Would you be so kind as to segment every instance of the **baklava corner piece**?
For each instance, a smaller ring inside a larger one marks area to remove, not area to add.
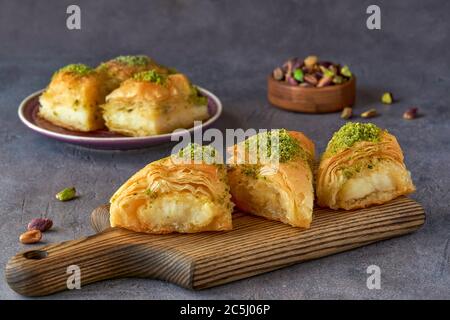
[[[401,195],[406,195],[415,191],[415,187],[412,181],[410,173],[405,166],[403,153],[397,140],[393,135],[371,123],[353,123],[349,122],[334,133],[321,159],[317,174],[316,189],[319,206],[335,209],[344,209],[348,210],[367,207],[373,205],[385,203]]]
[[[301,132],[289,131],[281,128],[256,135],[230,148],[232,155],[228,176],[233,201],[240,210],[272,220],[276,220],[295,227],[309,228],[312,221],[314,196],[312,165],[315,153],[313,142]],[[279,142],[271,154],[276,162],[256,160],[251,162],[251,155],[261,156],[255,146],[270,145],[273,135],[278,135]]]
[[[158,73],[153,70],[138,73],[124,82],[106,98],[106,102],[102,107],[104,120],[109,130],[129,136],[148,136],[169,133],[176,129],[192,127],[196,120],[204,120],[208,118],[207,98],[200,95],[196,87],[191,84],[185,75],[179,73],[168,75]]]
[[[119,227],[139,232],[161,234],[174,232],[183,233],[192,233],[206,231],[226,231],[232,229],[232,217],[233,205],[231,201],[227,181],[226,169],[224,165],[204,163],[180,163],[171,156],[151,163],[139,171],[120,187],[111,198],[110,223],[112,227]]]
[[[40,103],[39,116],[56,125],[70,130],[87,132],[96,130],[104,127],[104,123],[98,106],[103,103],[106,95],[100,78],[97,72],[84,64],[72,64],[64,67],[57,71],[53,76],[50,83],[39,99]]]

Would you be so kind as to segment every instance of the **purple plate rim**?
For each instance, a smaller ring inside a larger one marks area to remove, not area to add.
[[[21,101],[18,110],[18,115],[23,124],[32,130],[48,137],[63,141],[79,144],[102,143],[102,142],[109,143],[127,144],[128,143],[150,143],[159,144],[163,142],[170,141],[172,137],[184,136],[185,132],[175,132],[164,134],[141,137],[87,137],[55,132],[41,127],[27,119],[24,111],[30,100],[40,95],[46,89],[41,89],[31,94]],[[207,120],[200,125],[185,129],[190,133],[200,129],[209,127],[221,116],[223,109],[222,103],[218,97],[208,90],[201,87],[197,88],[212,101],[216,107],[216,112]]]

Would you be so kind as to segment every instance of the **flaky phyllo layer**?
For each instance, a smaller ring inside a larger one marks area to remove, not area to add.
[[[106,103],[101,106],[105,123],[109,130],[129,136],[146,136],[167,133],[180,128],[187,128],[192,127],[195,121],[205,120],[209,117],[207,105],[207,98],[200,95],[198,89],[190,83],[189,79],[184,74],[160,74],[152,70],[145,72],[137,73],[131,78],[121,83],[120,87],[116,89],[106,97]]]
[[[39,110],[39,116],[54,124],[67,129],[86,132],[96,130],[104,127],[104,123],[98,105],[105,101],[106,92],[103,89],[100,75],[94,70],[87,66],[82,64],[72,64],[58,70],[53,76],[48,86],[39,99],[41,106]]]
[[[410,174],[405,167],[403,154],[399,144],[394,136],[372,124],[349,123],[336,132],[322,157],[317,173],[316,186],[317,200],[319,205],[324,207],[349,209],[362,208],[375,204],[382,204],[401,195],[409,194],[415,190]]]
[[[252,138],[244,142],[244,146],[236,145],[231,148],[230,168],[228,174],[232,197],[233,201],[238,208],[246,212],[265,217],[269,219],[276,220],[298,227],[309,227],[312,220],[312,214],[314,197],[313,186],[313,176],[311,167],[314,157],[314,144],[303,133],[291,131],[282,130],[269,131],[269,139],[271,133],[279,134],[279,147],[277,157],[279,161],[275,163],[270,162],[248,163],[246,161],[253,158],[247,153],[254,152],[248,143]],[[266,135],[258,137],[266,140]]]
[[[231,217],[233,206],[231,202],[225,166],[213,164],[176,163],[169,157],[151,163],[139,171],[117,190],[111,199],[110,220],[112,226],[122,227],[139,232],[156,233],[165,233],[176,232],[189,233],[193,232],[230,230],[232,226]]]

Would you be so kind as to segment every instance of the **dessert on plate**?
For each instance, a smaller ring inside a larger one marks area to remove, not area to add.
[[[129,136],[146,136],[167,133],[179,128],[191,128],[196,120],[206,120],[209,116],[207,105],[207,98],[201,95],[196,87],[190,83],[189,79],[181,73],[171,74],[161,74],[154,70],[139,72],[123,83],[106,97],[106,103],[101,106],[103,117],[109,130]]]
[[[117,57],[101,64],[95,70],[84,64],[73,64],[66,66],[55,72],[48,86],[40,97],[40,103],[39,116],[56,125],[74,131],[90,132],[107,127],[110,131],[129,136],[141,137],[168,133],[180,128],[191,128],[196,120],[202,121],[210,117],[208,110],[208,98],[201,93],[184,74],[178,72],[174,69],[163,66],[146,56],[142,55]]]
[[[86,132],[96,130],[104,127],[104,122],[99,107],[105,100],[106,93],[103,86],[102,78],[97,71],[83,64],[70,64],[58,70],[52,77],[51,81],[39,99],[40,103],[39,116],[54,124],[67,129]]]

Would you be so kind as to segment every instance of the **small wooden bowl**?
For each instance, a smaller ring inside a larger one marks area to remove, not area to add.
[[[342,84],[319,88],[313,87],[302,87],[290,85],[282,81],[277,81],[269,74],[268,81],[268,98],[271,104],[278,107],[292,111],[308,113],[319,113],[336,112],[341,110],[345,107],[349,107],[353,106],[355,100],[356,84],[355,75],[348,81]]]

